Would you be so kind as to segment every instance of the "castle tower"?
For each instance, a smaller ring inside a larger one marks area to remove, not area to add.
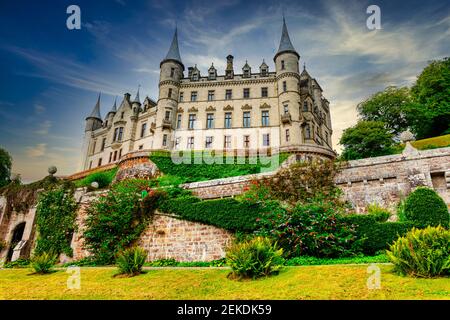
[[[300,79],[299,70],[299,62],[300,56],[292,45],[284,17],[283,22],[281,38],[278,50],[274,57],[276,70],[279,113],[281,122],[280,131],[280,146],[301,144],[301,131],[299,126],[300,112],[299,104],[300,102],[299,83]]]
[[[157,103],[157,108],[155,136],[153,148],[158,149],[172,149],[172,137],[175,124],[176,115],[178,106],[180,82],[183,77],[183,73],[185,68],[182,62],[179,50],[178,41],[177,28],[176,28],[170,48],[165,58],[160,62],[159,99]]]
[[[138,89],[136,95],[134,99],[131,103],[132,111],[130,118],[131,124],[130,128],[131,129],[126,132],[126,139],[130,139],[129,148],[129,152],[133,151],[134,149],[134,144],[136,136],[136,133],[138,121],[138,117],[141,110],[140,93],[140,86],[139,84]]]
[[[83,170],[88,169],[89,165],[87,161],[89,155],[92,151],[92,144],[93,132],[98,129],[102,127],[103,123],[100,112],[100,100],[101,96],[99,93],[97,101],[90,115],[86,119],[85,131],[83,141],[82,152],[81,169]]]

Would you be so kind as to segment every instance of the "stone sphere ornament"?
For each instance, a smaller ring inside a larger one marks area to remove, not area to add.
[[[48,172],[52,177],[57,171],[57,170],[56,166],[51,166],[48,168]]]
[[[91,183],[91,187],[95,189],[98,189],[99,187],[99,186],[98,182],[95,182],[95,181]]]
[[[400,135],[400,140],[405,143],[407,142],[414,141],[415,139],[413,133],[411,133],[408,129],[407,131],[403,131]]]

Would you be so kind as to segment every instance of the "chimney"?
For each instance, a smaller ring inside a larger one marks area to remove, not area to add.
[[[124,99],[129,102],[130,102],[131,95],[129,93],[125,93],[124,95]]]
[[[234,77],[233,62],[234,57],[231,55],[229,55],[226,57],[227,61],[227,66],[225,70],[225,78],[228,79],[232,79]]]
[[[188,78],[191,78],[192,74],[192,73],[194,69],[193,67],[188,67]]]

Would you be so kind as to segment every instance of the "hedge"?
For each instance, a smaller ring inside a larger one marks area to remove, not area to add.
[[[256,226],[256,221],[263,209],[258,205],[240,202],[232,198],[227,198],[221,199],[200,201],[197,197],[183,197],[176,199],[169,199],[162,204],[158,209],[162,212],[175,214],[188,221],[199,222],[225,229],[234,232],[238,231],[247,233],[255,230]]]
[[[398,237],[405,234],[416,225],[412,222],[378,222],[376,217],[372,215],[364,215],[352,214],[343,217],[344,220],[351,224],[355,225],[357,238],[361,240],[361,247],[364,254],[372,255],[381,250],[387,249]]]

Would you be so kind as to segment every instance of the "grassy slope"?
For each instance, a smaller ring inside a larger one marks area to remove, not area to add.
[[[0,299],[177,299],[181,300],[186,299],[450,299],[450,278],[422,279],[403,277],[393,274],[391,265],[380,265],[382,290],[368,290],[366,284],[368,276],[367,265],[287,267],[278,276],[252,281],[233,281],[226,278],[230,270],[213,268],[205,269],[172,269],[150,270],[145,274],[131,278],[113,278],[116,268],[81,268],[81,290],[70,290],[65,287],[69,275],[62,270],[46,276],[30,275],[30,271],[21,269],[11,270],[0,270]]]
[[[420,149],[420,150],[431,146],[440,147],[445,147],[450,146],[450,134],[448,135],[440,136],[431,138],[414,141],[411,143],[415,148]]]

